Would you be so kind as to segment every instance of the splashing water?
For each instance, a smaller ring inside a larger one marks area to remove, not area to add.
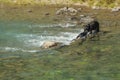
[[[69,28],[65,28],[57,27],[57,24],[33,24],[31,25],[30,23],[20,22],[0,22],[0,50],[5,51],[9,51],[16,52],[14,51],[30,52],[34,52],[38,51],[40,46],[46,41],[53,41],[60,42],[66,45],[69,45],[71,41],[72,40],[79,34],[80,30],[80,29]]]

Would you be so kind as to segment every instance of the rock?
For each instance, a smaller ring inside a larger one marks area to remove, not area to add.
[[[99,6],[93,6],[92,9],[97,10],[101,9],[100,8]]]
[[[85,17],[85,15],[80,15],[80,19],[81,18]]]
[[[78,8],[77,10],[79,11],[77,12],[81,12],[82,8]]]
[[[61,9],[57,10],[56,15],[60,15],[65,13],[66,12],[67,12],[68,7],[62,7],[64,8],[59,8]]]
[[[56,15],[60,15],[61,13],[61,11],[59,9],[57,12],[56,10]]]
[[[74,16],[69,19],[73,21],[74,20],[78,20],[78,18]]]
[[[110,11],[112,12],[116,12],[120,11],[120,7],[115,7],[117,8],[114,8]]]
[[[47,41],[43,43],[42,48],[46,48],[44,49],[55,47],[59,45],[61,43],[57,42],[51,41]]]
[[[68,8],[68,11],[72,13],[77,13],[77,10],[73,8]]]
[[[70,13],[71,15],[75,15],[79,12],[75,9],[73,8],[68,8],[68,13]]]
[[[46,16],[51,14],[49,13],[45,13]]]
[[[27,12],[32,13],[30,12],[34,12],[31,10],[27,10]]]
[[[56,15],[67,14],[75,15],[79,12],[77,10],[73,8],[63,7],[64,8],[59,8],[61,9],[57,10]]]

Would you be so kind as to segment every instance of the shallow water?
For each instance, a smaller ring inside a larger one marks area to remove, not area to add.
[[[120,70],[119,66],[119,49],[119,34],[114,33],[112,36],[109,34],[104,34],[100,36],[102,37],[100,41],[87,41],[81,46],[74,44],[73,45],[62,48],[59,51],[58,49],[54,50],[49,49],[45,50],[41,49],[40,47],[44,41],[56,41],[61,42],[67,45],[81,32],[81,28],[74,28],[72,24],[56,23],[50,23],[52,22],[52,18],[49,19],[51,20],[45,20],[49,18],[45,18],[43,21],[39,21],[43,13],[40,15],[41,10],[40,9],[39,11],[37,7],[38,14],[31,15],[31,13],[25,13],[27,14],[21,13],[21,9],[15,12],[17,12],[16,14],[13,10],[11,14],[9,12],[5,18],[10,18],[9,20],[12,18],[11,16],[14,12],[16,19],[13,21],[5,21],[1,20],[0,23],[0,80],[115,80],[119,80],[120,73],[119,70]],[[98,10],[95,11],[98,13],[98,20],[100,21],[100,25],[106,29],[102,29],[106,31],[113,31],[115,25],[119,26],[119,19],[118,19],[119,13],[117,13],[118,15],[116,16],[112,16],[108,15],[109,11],[108,13]],[[22,19],[22,21],[20,21],[20,19],[25,17],[27,19]],[[28,21],[26,21],[32,18],[32,22]],[[20,18],[18,14],[18,13],[23,16]],[[11,11],[8,7],[7,12]],[[33,17],[34,15],[38,17],[37,18],[37,19]],[[105,20],[109,20],[110,21],[105,21]],[[33,22],[37,22],[38,23],[33,23]],[[87,14],[90,12],[86,12]],[[115,27],[118,28],[119,30],[119,27]],[[115,31],[116,33],[116,28]]]
[[[40,49],[40,48],[42,44],[46,41],[53,41],[60,42],[66,45],[69,45],[72,39],[73,39],[79,34],[80,30],[80,29],[72,27],[69,28],[59,27],[59,24],[47,23],[48,24],[44,23],[38,23],[40,24],[36,23],[37,24],[28,22],[14,21],[0,21],[0,51],[5,52],[19,52],[17,51],[24,52],[28,52],[33,53],[41,50]]]

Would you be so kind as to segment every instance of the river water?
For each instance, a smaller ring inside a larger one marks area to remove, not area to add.
[[[0,21],[0,51],[6,53],[12,52],[17,53],[17,52],[24,53],[24,52],[33,53],[41,50],[40,48],[42,44],[46,41],[53,41],[60,42],[66,45],[69,45],[72,39],[73,39],[80,33],[80,29],[79,28],[69,27],[67,25],[67,28],[63,26],[66,26],[64,25],[60,27],[59,28],[59,24],[47,23],[48,24],[44,23],[33,23],[26,21],[22,22],[24,21]]]

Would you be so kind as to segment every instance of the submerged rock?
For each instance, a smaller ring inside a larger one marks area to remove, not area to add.
[[[55,47],[59,46],[61,43],[53,41],[47,41],[43,43],[42,48],[46,48],[44,49]]]

